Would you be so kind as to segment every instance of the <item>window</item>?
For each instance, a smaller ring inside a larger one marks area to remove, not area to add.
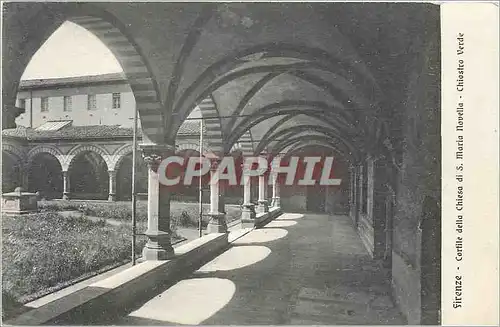
[[[115,109],[120,109],[121,105],[121,93],[113,93],[112,96],[112,108]]]
[[[48,112],[49,110],[49,100],[48,102],[49,98],[47,97],[42,97],[41,100],[41,112]]]
[[[96,95],[88,95],[87,104],[87,109],[90,110],[95,110],[96,108]]]
[[[26,107],[26,99],[19,99],[19,103],[18,107],[21,108],[25,109]]]
[[[72,111],[72,97],[70,96],[64,96],[63,101],[64,101],[63,106],[64,104],[63,110],[66,111]]]

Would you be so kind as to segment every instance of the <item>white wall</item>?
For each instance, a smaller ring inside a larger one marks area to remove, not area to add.
[[[33,100],[33,105],[32,110],[33,116],[32,127],[35,128],[50,120],[73,120],[73,126],[90,125],[120,125],[128,127],[132,127],[135,104],[135,99],[129,86],[125,84],[115,84],[111,85],[101,85],[77,87],[57,88],[29,91],[22,91],[18,93],[17,100],[17,105],[19,105],[19,99],[26,99],[25,113],[16,118],[16,123],[21,126],[30,127],[30,115],[31,97]],[[121,93],[121,109],[112,109],[112,93]],[[96,110],[87,110],[87,94],[96,94]],[[64,111],[64,96],[72,96],[72,111]],[[49,97],[49,108],[48,112],[41,112],[41,97]]]

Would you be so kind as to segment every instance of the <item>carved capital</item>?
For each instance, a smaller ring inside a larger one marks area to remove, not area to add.
[[[156,171],[158,167],[163,160],[169,156],[174,155],[175,151],[175,147],[174,146],[162,144],[163,145],[155,144],[140,144],[139,146],[141,150],[142,156],[148,167],[154,171]]]
[[[214,158],[210,159],[210,169],[211,171],[215,171],[217,170],[219,166],[222,161],[222,159],[220,158]]]

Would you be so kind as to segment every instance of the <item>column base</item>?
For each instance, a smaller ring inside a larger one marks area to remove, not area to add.
[[[207,233],[225,233],[228,231],[227,226],[225,215],[225,213],[222,213],[219,212],[215,213],[207,213],[210,217],[209,222],[207,226]]]
[[[108,196],[108,201],[112,202],[116,201],[116,194],[112,193],[114,194],[110,193]]]
[[[260,213],[267,213],[269,211],[269,207],[268,202],[267,200],[259,200],[258,203],[257,211]]]
[[[242,228],[254,227],[255,225],[255,220],[256,216],[255,209],[255,205],[253,204],[243,204],[242,208],[242,212],[241,221]]]
[[[170,233],[161,231],[146,231],[145,235],[148,237],[148,241],[143,249],[142,255],[144,260],[167,260],[173,258],[175,255],[174,250],[171,244],[171,237]]]
[[[280,198],[278,197],[276,198],[274,198],[273,203],[274,203],[273,207],[281,207],[281,205]]]
[[[63,192],[63,200],[70,200],[70,194],[69,192],[65,192],[64,194]]]

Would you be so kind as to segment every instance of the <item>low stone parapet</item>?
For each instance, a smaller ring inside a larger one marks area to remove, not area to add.
[[[4,323],[8,325],[72,324],[102,324],[118,315],[132,310],[135,305],[152,297],[162,290],[166,289],[185,276],[223,252],[229,246],[227,233],[212,233],[190,242],[175,249],[176,257],[170,260],[160,261],[145,261],[58,299],[34,309]]]
[[[279,207],[271,207],[268,212],[263,213],[259,213],[256,215],[255,222],[255,227],[259,228],[262,227],[274,219],[281,214],[281,208]]]

